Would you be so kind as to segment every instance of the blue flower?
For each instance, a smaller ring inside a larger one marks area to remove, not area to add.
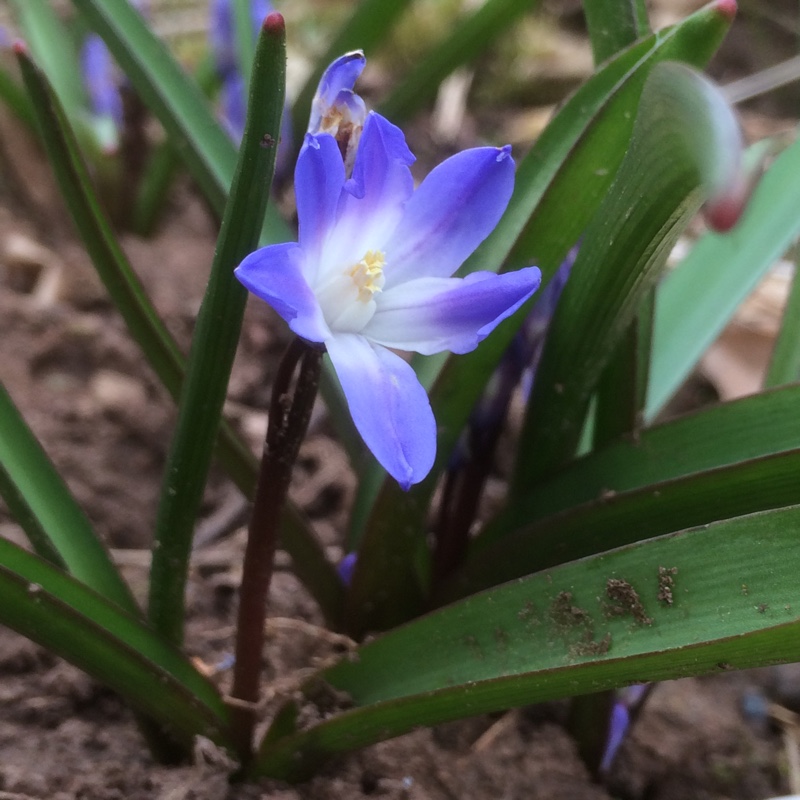
[[[238,61],[234,11],[230,0],[211,0],[210,13],[209,38],[218,74],[221,80],[220,97],[220,108],[222,120],[231,138],[238,144],[241,140],[245,127],[247,104],[247,89],[244,78],[240,71]],[[251,0],[250,13],[253,41],[257,38],[265,17],[274,10],[271,4],[265,0]],[[280,139],[288,144],[291,138],[290,131],[282,130]],[[284,127],[289,124],[289,116],[284,114],[283,123]]]
[[[533,267],[501,275],[478,271],[461,280],[450,277],[496,225],[505,209],[514,186],[514,166],[509,147],[470,149],[450,158],[433,170],[415,191],[409,166],[414,159],[400,130],[378,114],[368,114],[349,179],[337,140],[329,133],[308,134],[296,164],[295,183],[299,223],[299,242],[268,246],[249,255],[236,270],[238,280],[277,311],[297,335],[310,342],[325,344],[358,430],[375,457],[405,489],[422,480],[433,466],[436,446],[436,425],[428,399],[412,368],[392,350],[412,351],[428,355],[444,351],[467,353],[532,295],[540,283],[540,271]]]
[[[84,39],[80,52],[80,65],[83,81],[87,92],[96,135],[101,148],[109,152],[115,151],[119,144],[119,130],[123,124],[123,106],[120,91],[123,79],[111,54],[102,38],[98,34],[90,33]],[[132,5],[143,15],[147,14],[149,3],[144,0],[132,0]]]
[[[307,133],[313,134],[326,133],[331,134],[337,141],[345,163],[345,171],[350,174],[367,113],[363,99],[353,91],[354,85],[364,68],[366,61],[363,51],[357,50],[345,54],[334,61],[324,72],[312,103]]]

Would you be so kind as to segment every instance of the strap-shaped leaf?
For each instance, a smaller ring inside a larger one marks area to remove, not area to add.
[[[439,599],[457,597],[558,564],[679,529],[800,502],[800,482],[796,479],[800,466],[800,448],[641,487],[625,492],[607,495],[564,512],[521,526],[492,545],[493,535],[488,536],[469,553],[465,565],[443,591]]]
[[[513,266],[536,262],[548,280],[577,240],[603,198],[626,149],[643,85],[654,65],[666,59],[677,59],[701,66],[711,57],[731,22],[730,14],[721,8],[726,0],[719,0],[695,13],[681,24],[636,44],[609,62],[569,99],[518,167],[514,193],[505,215],[493,232],[464,267],[464,273],[479,269],[497,269],[509,255]],[[350,540],[361,548],[348,603],[348,617],[355,632],[387,628],[411,617],[422,608],[424,591],[414,561],[420,552],[430,500],[439,477],[479,395],[528,311],[524,309],[498,327],[474,352],[433,362],[434,368],[425,370],[439,432],[436,464],[429,477],[406,494],[391,479],[363,494],[352,520],[360,524],[351,531]]]
[[[121,694],[135,710],[159,722],[176,738],[189,746],[195,736],[202,735],[229,747],[228,710],[214,686],[195,669],[187,658],[156,635],[140,621],[103,597],[44,561],[7,541],[0,539],[0,621],[79,667]]]
[[[136,603],[88,520],[13,403],[5,389],[0,383],[0,492],[40,555],[63,565],[79,580],[131,613],[139,613]]]
[[[477,595],[402,627],[360,648],[356,654],[308,682],[308,703],[312,705],[313,689],[327,686],[348,694],[356,706],[297,733],[268,736],[253,771],[278,778],[301,779],[328,757],[424,726],[477,714],[640,682],[667,679],[800,660],[800,606],[797,601],[797,564],[800,557],[800,508],[793,507],[735,519],[637,544],[534,575]],[[279,718],[284,727],[292,720],[289,708]]]
[[[571,508],[606,496],[782,452],[800,447],[800,418],[797,413],[800,402],[800,385],[786,387],[707,408],[641,431],[635,439],[622,438],[600,450],[575,461],[517,503],[509,506],[479,538],[492,531],[487,538],[500,538],[503,534],[548,516],[567,511]]]
[[[764,380],[764,387],[779,386],[783,384],[800,380],[800,280],[798,266],[798,258],[800,251],[795,246],[795,269],[791,281],[789,294],[783,312],[781,326],[773,351],[768,370]]]
[[[87,111],[88,101],[87,94],[82,82],[79,60],[72,38],[58,16],[52,4],[45,0],[11,0],[15,19],[27,45],[48,76],[60,100],[73,122],[81,115]]]
[[[666,277],[657,294],[650,380],[645,417],[652,419],[680,386],[704,353],[730,320],[738,307],[753,290],[769,268],[789,247],[800,231],[800,182],[795,178],[800,172],[800,141],[796,141],[776,158],[756,188],[740,223],[728,234],[707,233],[675,270]]]
[[[665,260],[691,216],[708,197],[717,209],[727,203],[734,209],[743,203],[744,180],[741,136],[736,120],[720,92],[702,76],[682,65],[667,62],[654,68],[643,93],[630,148],[605,199],[585,233],[579,253],[551,323],[525,419],[511,492],[516,498],[573,456],[579,439],[590,397],[618,341],[657,279]]]

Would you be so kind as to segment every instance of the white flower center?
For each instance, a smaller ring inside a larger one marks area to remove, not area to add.
[[[348,266],[340,272],[336,270],[330,278],[317,287],[316,294],[326,320],[331,329],[340,332],[359,333],[373,316],[376,309],[374,295],[380,293],[385,282],[384,269],[386,262],[384,252],[377,250],[369,250],[357,263]]]

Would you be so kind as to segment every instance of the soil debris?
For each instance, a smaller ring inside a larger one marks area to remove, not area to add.
[[[584,609],[573,604],[573,594],[568,591],[562,591],[556,597],[552,603],[550,609],[550,616],[552,620],[559,628],[566,629],[572,628],[578,626],[589,626],[593,627],[593,622],[588,612]]]
[[[677,567],[669,567],[658,566],[658,590],[657,599],[665,605],[671,606],[674,602],[673,591],[675,584],[675,577],[678,571]]]
[[[604,605],[604,610],[607,616],[619,616],[630,615],[640,624],[649,625],[654,622],[647,614],[638,593],[629,582],[622,579],[608,578],[606,585],[606,595],[611,602]]]

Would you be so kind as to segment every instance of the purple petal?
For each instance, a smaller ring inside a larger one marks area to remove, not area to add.
[[[495,227],[504,212],[512,193],[514,181],[514,163],[510,155],[510,147],[500,148],[478,148],[464,151],[448,159],[430,173],[414,194],[398,227],[386,248],[386,256],[391,269],[387,273],[387,288],[417,277],[450,277]]]
[[[322,261],[327,235],[333,228],[345,178],[343,161],[336,142],[332,136],[325,134],[314,136],[307,134],[296,165],[295,174],[296,197],[299,227],[299,242],[307,256],[307,265],[316,269]],[[306,276],[313,286],[317,273]]]
[[[236,34],[234,10],[231,4],[231,0],[211,0],[209,12],[209,38],[218,71],[223,79],[229,77],[231,73],[238,73]],[[265,0],[251,0],[250,12],[253,32],[253,39],[256,40],[264,18],[273,10],[270,3]]]
[[[335,263],[360,259],[367,250],[382,248],[396,227],[413,192],[413,178],[408,167],[414,160],[401,130],[380,115],[372,113],[368,116],[359,144],[352,178],[346,182],[339,207],[335,233],[328,242],[326,258]]]
[[[351,92],[357,79],[363,70],[366,60],[363,51],[358,50],[347,53],[336,59],[324,72],[312,103],[308,132],[314,134],[320,131],[323,119],[339,101],[340,92],[346,91]]]
[[[123,113],[115,65],[111,55],[103,40],[97,34],[89,34],[84,41],[81,53],[81,67],[92,110],[98,116],[110,117],[117,126],[121,125]]]
[[[209,38],[217,69],[221,76],[225,77],[232,71],[236,71],[236,54],[233,15],[230,0],[211,0],[209,12]]]
[[[272,4],[266,0],[251,0],[251,18],[254,34],[254,38],[257,38],[260,29],[267,15],[274,11]]]
[[[289,243],[264,247],[248,255],[234,271],[237,278],[248,290],[268,303],[289,325],[292,330],[304,339],[315,342],[322,342],[331,335],[318,303],[303,274],[303,252],[296,243]]]
[[[347,586],[351,585],[358,557],[358,553],[354,551],[353,552],[347,553],[341,560],[337,566],[337,571],[344,585]]]
[[[243,136],[246,118],[246,92],[244,80],[240,74],[234,72],[223,79],[220,96],[220,104],[222,120],[233,140],[238,144]]]
[[[326,342],[329,354],[347,400],[354,423],[365,442],[380,463],[405,490],[426,477],[434,462],[436,446],[436,425],[427,396],[411,367],[398,356],[379,346],[373,346],[361,336],[354,334],[338,334]]]
[[[428,355],[446,350],[456,353],[470,352],[503,320],[519,308],[537,289],[541,280],[539,268],[531,267],[500,275],[484,272],[472,273],[464,279],[450,278],[420,278],[386,291],[377,298],[378,309],[363,331],[363,335],[375,342],[396,349],[409,350]]]
[[[613,706],[609,723],[609,731],[605,749],[599,769],[601,773],[608,773],[619,749],[625,738],[625,734],[630,726],[630,714],[626,706],[619,701],[615,701]]]

